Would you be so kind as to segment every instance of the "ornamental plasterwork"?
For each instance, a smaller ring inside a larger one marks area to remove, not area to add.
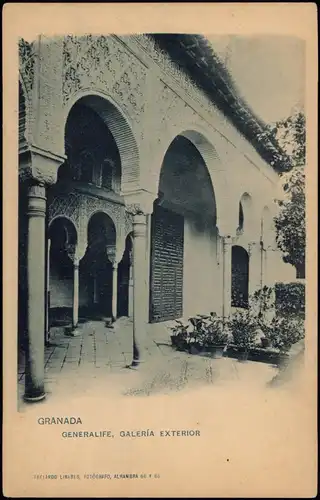
[[[132,232],[133,228],[132,223],[132,215],[125,210],[124,228],[125,236],[126,238],[128,234]]]
[[[58,154],[64,154],[64,124],[61,122],[62,108],[62,41],[61,37],[48,37],[41,35],[39,39],[39,73],[38,92],[39,98],[36,104],[38,111],[38,116],[36,124],[36,130],[34,134],[37,145],[38,145]]]
[[[161,69],[166,74],[175,81],[178,85],[192,100],[197,102],[207,113],[213,114],[212,111],[213,104],[195,85],[189,77],[175,65],[167,53],[158,47],[153,39],[145,35],[134,35],[132,38],[147,51],[154,61]]]
[[[28,42],[21,38],[20,38],[18,43],[19,51],[19,66],[20,72],[22,76],[23,82],[24,87],[28,94],[29,98],[30,98],[34,82],[34,73],[35,59],[34,44]]]
[[[198,115],[205,121],[207,127],[214,128],[212,123],[217,123],[222,134],[227,137],[231,137],[232,142],[241,150],[253,157],[256,164],[261,166],[261,158],[250,143],[243,139],[242,135],[230,123],[226,117],[198,87],[192,82],[191,78],[182,71],[173,62],[167,53],[159,48],[153,39],[145,35],[133,35],[128,37],[122,37],[124,39],[132,40],[139,50],[143,50],[150,57],[163,73],[164,80],[172,83],[179,94],[187,97],[190,104],[194,104]]]
[[[50,224],[55,218],[65,216],[74,223],[77,233],[77,246],[76,253],[80,258],[84,255],[87,244],[87,229],[90,218],[97,212],[102,212],[109,216],[115,225],[116,233],[117,256],[121,254],[121,259],[125,246],[125,239],[127,235],[132,229],[131,219],[125,212],[124,206],[113,203],[107,200],[76,193],[60,194],[52,199],[49,205],[49,210],[48,219]]]
[[[49,205],[48,212],[48,222],[51,223],[55,218],[60,216],[64,216],[71,220],[74,224],[78,231],[79,225],[79,215],[80,217],[79,209],[82,199],[81,201],[82,196],[78,194],[74,193],[64,195],[60,195],[53,198]]]
[[[108,94],[120,103],[129,116],[136,122],[140,122],[144,111],[145,100],[146,70],[142,63],[119,42],[111,36],[99,36],[87,35],[78,37],[70,35],[64,38],[63,47],[63,97],[64,105],[78,91],[92,88]]]

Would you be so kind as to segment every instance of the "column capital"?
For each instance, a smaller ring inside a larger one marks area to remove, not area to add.
[[[73,262],[74,266],[79,266],[80,262],[80,261],[84,256],[86,252],[87,247],[86,245],[82,245],[70,243],[66,245],[66,251],[69,257]]]
[[[29,186],[28,195],[28,206],[27,213],[29,217],[41,217],[45,218],[46,214],[46,189],[44,183],[34,183]]]
[[[217,228],[219,236],[225,240],[226,238],[230,238],[232,239],[236,237],[237,236],[236,229],[237,228],[232,228],[229,226],[222,226],[217,224]]]
[[[130,193],[124,194],[125,202],[125,208],[126,212],[132,216],[141,215],[147,215],[153,213],[153,205],[154,201],[157,197],[157,195],[144,190],[141,190]]]
[[[48,186],[56,183],[58,169],[64,162],[67,156],[59,156],[44,150],[35,145],[31,145],[28,150],[21,154],[19,158],[19,176],[25,180],[29,180]]]
[[[223,238],[223,242],[224,248],[229,247],[227,246],[232,246],[233,242],[233,237],[229,235],[228,235],[221,237]]]

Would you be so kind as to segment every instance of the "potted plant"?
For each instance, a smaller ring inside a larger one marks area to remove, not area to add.
[[[257,335],[257,319],[251,314],[249,310],[235,312],[230,318],[229,323],[229,327],[233,337],[234,343],[236,345],[238,353],[238,361],[247,361],[250,351],[255,344],[256,339]]]
[[[225,330],[226,326],[225,326],[222,318],[216,315],[212,315],[210,319],[210,323],[208,325],[208,332],[206,340],[206,345],[208,349],[212,354],[212,357],[217,359],[222,357],[225,349],[228,342],[229,336]]]
[[[287,365],[289,358],[288,354],[292,346],[304,338],[304,322],[301,318],[288,315],[284,316],[276,315],[270,323],[264,326],[264,333],[269,342],[272,347],[278,350],[279,354],[278,364],[280,368],[284,368]]]
[[[188,328],[189,324],[184,322],[180,320],[175,320],[175,324],[171,327],[171,344],[179,350],[187,350],[188,346]]]

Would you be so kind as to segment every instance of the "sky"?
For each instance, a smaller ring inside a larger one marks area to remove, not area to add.
[[[285,36],[264,35],[248,37],[236,36],[213,36],[207,37],[228,68],[234,80],[239,92],[249,105],[255,114],[267,123],[271,123],[289,116],[295,106],[301,107],[304,103],[305,83],[305,51],[304,42],[298,38]]]

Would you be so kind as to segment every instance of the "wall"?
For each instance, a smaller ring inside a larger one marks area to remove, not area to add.
[[[199,313],[206,313],[219,310],[219,293],[220,289],[217,262],[217,243],[216,230],[212,224],[201,222],[200,217],[189,215],[185,217],[184,238],[184,278],[183,301],[183,316],[186,317]]]

